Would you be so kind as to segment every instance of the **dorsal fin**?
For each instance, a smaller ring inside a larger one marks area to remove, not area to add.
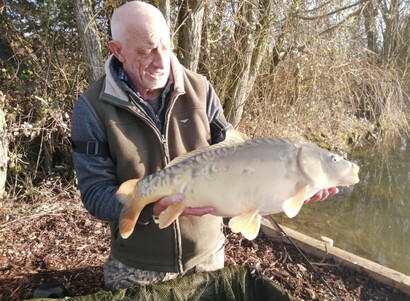
[[[209,146],[203,147],[193,151],[186,153],[175,158],[166,166],[166,168],[170,167],[184,161],[201,153],[214,150],[225,147],[233,145],[244,142],[249,139],[246,135],[236,130],[232,129],[231,129],[226,132],[226,136],[225,140],[219,143]]]
[[[226,136],[225,140],[220,143],[224,143],[227,142],[234,143],[240,143],[249,140],[249,137],[248,137],[243,133],[234,129],[231,129],[226,132]]]

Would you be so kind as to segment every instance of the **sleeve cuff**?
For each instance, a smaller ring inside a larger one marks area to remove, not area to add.
[[[140,215],[137,222],[138,225],[147,225],[152,222],[154,221],[153,214],[153,209],[154,203],[152,203],[145,206]]]

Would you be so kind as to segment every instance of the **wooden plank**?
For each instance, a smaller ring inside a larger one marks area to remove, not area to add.
[[[410,296],[410,277],[404,274],[359,256],[353,254],[342,249],[332,246],[327,246],[327,253],[325,242],[315,239],[287,227],[280,225],[285,232],[294,242],[299,248],[305,252],[309,253],[318,257],[323,257],[332,258],[334,261],[359,272],[364,272],[377,281],[392,287]],[[276,240],[288,241],[288,240],[277,227],[267,220],[263,218],[261,228],[262,232]]]

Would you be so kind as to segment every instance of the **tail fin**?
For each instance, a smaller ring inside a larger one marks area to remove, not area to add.
[[[124,206],[121,212],[119,223],[119,228],[121,237],[125,239],[129,237],[132,233],[134,229],[135,225],[142,210],[146,206],[145,202],[142,202],[137,199],[136,188],[139,179],[133,179],[125,182],[121,185],[116,194],[121,199],[124,204]]]

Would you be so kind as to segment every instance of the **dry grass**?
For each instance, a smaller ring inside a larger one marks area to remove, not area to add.
[[[303,57],[297,56],[287,58],[272,70],[262,70],[251,96],[246,105],[244,116],[239,128],[252,137],[271,136],[293,136],[307,139],[325,147],[339,149],[347,151],[352,144],[375,143],[382,148],[388,145],[400,135],[406,135],[410,133],[408,119],[409,107],[408,98],[399,73],[392,67],[379,67],[374,63],[362,59],[323,55],[307,51]]]

